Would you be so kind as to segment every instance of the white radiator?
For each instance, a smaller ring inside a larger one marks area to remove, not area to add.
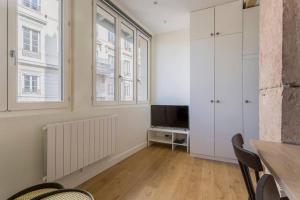
[[[75,121],[52,124],[47,125],[46,128],[47,135],[46,136],[47,145],[46,149],[47,173],[47,183],[61,178],[83,168],[104,158],[115,153],[116,149],[116,136],[118,124],[118,117],[114,115],[110,116]]]

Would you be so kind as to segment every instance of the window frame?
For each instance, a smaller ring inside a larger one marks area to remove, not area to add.
[[[137,31],[137,35],[136,52],[138,49],[138,37],[140,37],[146,40],[148,44],[147,63],[148,64],[147,69],[147,100],[141,100],[141,102],[138,98],[138,82],[137,83],[136,88],[137,104],[148,104],[150,103],[151,95],[151,60],[151,39],[139,31]],[[138,70],[138,66],[137,66],[136,67],[136,81],[138,81]],[[138,56],[137,54],[136,57]],[[137,62],[136,64],[137,65]]]
[[[1,28],[3,29],[0,29],[0,46],[4,48],[0,48],[0,87],[1,85],[0,92],[0,112],[8,110],[7,109],[7,38],[8,36],[7,31],[5,28]],[[1,4],[5,4],[1,6],[0,7],[0,26],[3,27],[7,27],[7,1],[1,1]]]
[[[8,105],[7,110],[10,111],[28,110],[51,109],[57,109],[68,108],[70,105],[70,85],[71,81],[70,74],[70,67],[71,59],[70,61],[71,45],[71,5],[71,0],[61,0],[62,4],[62,15],[63,15],[61,23],[62,23],[61,32],[62,30],[62,44],[63,50],[60,55],[63,68],[62,83],[62,101],[60,102],[17,102],[18,90],[18,67],[17,63],[18,59],[18,34],[23,34],[18,32],[18,15],[16,11],[18,7],[18,0],[13,1],[8,1],[8,23],[13,25],[9,26],[7,31],[8,35],[8,53],[12,50],[16,53],[14,57],[7,55],[8,61],[7,65],[8,67],[8,84],[10,88],[8,92]]]
[[[121,18],[120,20],[119,27],[119,41],[118,45],[119,53],[119,59],[118,64],[119,72],[118,76],[119,94],[118,92],[119,100],[119,104],[122,105],[129,105],[136,104],[137,97],[136,94],[136,69],[137,67],[136,62],[136,58],[137,36],[137,32],[136,28],[129,23],[124,19]],[[132,93],[133,91],[133,100],[131,101],[123,101],[121,98],[121,92],[122,92],[121,88],[122,76],[121,72],[122,67],[121,52],[120,35],[121,29],[122,24],[126,26],[130,29],[133,30],[133,38],[134,36],[133,45],[133,84],[133,88]]]
[[[145,105],[149,105],[151,98],[151,38],[140,31],[136,24],[132,23],[122,16],[111,7],[107,5],[100,0],[94,0],[93,4],[93,55],[92,78],[93,76],[92,85],[93,85],[91,101],[93,106],[120,106]],[[97,96],[96,61],[96,53],[97,49],[96,38],[96,27],[97,7],[99,7],[114,17],[116,21],[116,32],[115,37],[116,47],[115,64],[116,62],[115,69],[116,76],[115,83],[115,101],[97,101]],[[134,42],[133,47],[133,94],[133,101],[122,101],[121,96],[121,61],[121,32],[122,23],[133,31]],[[139,101],[138,98],[137,72],[137,39],[140,34],[143,38],[147,40],[148,44],[148,69],[147,101]]]
[[[92,101],[94,106],[106,106],[117,105],[119,100],[119,82],[118,84],[119,77],[118,79],[119,73],[118,65],[119,55],[119,18],[117,14],[105,5],[96,1],[93,1],[93,51],[92,49],[93,53],[92,60],[93,58],[92,71],[92,91],[93,89],[92,96]],[[116,32],[115,41],[115,79],[114,83],[115,87],[114,90],[114,94],[115,96],[114,101],[97,101],[97,71],[96,73],[97,67],[96,62],[97,54],[96,56],[97,46],[97,35],[96,31],[97,27],[97,9],[98,7],[106,12],[115,18],[115,28]]]

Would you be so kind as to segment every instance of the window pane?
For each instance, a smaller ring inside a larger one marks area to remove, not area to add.
[[[134,31],[122,23],[121,28],[120,44],[121,60],[121,78],[122,76],[121,83],[121,100],[124,101],[133,101],[134,99],[134,84],[133,86],[134,78]]]
[[[62,8],[61,6],[62,0],[23,0],[18,5],[18,33],[24,33],[22,34],[18,34],[18,54],[17,71],[18,86],[17,102],[61,102],[63,99],[63,78],[62,41]],[[43,13],[36,13],[35,10],[40,9],[40,5],[44,6]],[[24,5],[31,8],[33,9],[24,9]],[[34,18],[31,16],[37,16]]]
[[[39,32],[37,31],[32,30],[32,51],[38,53],[39,47]]]
[[[28,28],[24,27],[23,28],[23,50],[30,51],[30,30]]]
[[[96,101],[115,101],[115,68],[116,70],[115,63],[115,47],[116,21],[114,17],[101,8],[97,6],[96,27]]]
[[[29,75],[24,75],[24,92],[26,93],[30,92],[31,83],[29,82],[31,82],[30,77]]]
[[[137,61],[137,77],[138,97],[138,101],[147,101],[148,99],[148,47],[148,41],[142,37],[140,35],[138,38]]]

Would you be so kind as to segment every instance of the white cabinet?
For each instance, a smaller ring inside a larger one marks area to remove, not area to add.
[[[244,133],[245,147],[251,150],[250,139],[258,139],[259,135],[259,62],[258,55],[248,56],[243,58],[243,107],[244,113],[243,111],[244,117],[243,115],[244,121]]]
[[[208,9],[203,10],[199,11],[196,11],[191,13],[190,22],[192,25],[190,31],[191,40],[192,39],[199,39],[203,38],[212,37],[214,36],[214,8],[210,8]]]
[[[215,41],[215,101],[216,99],[215,108],[215,156],[228,159],[235,159],[231,143],[232,136],[237,133],[242,133],[243,129],[242,128],[243,121],[242,108],[242,33],[221,37],[217,37]]]
[[[190,122],[192,133],[192,137],[190,141],[190,152],[198,154],[200,151],[202,155],[209,156],[214,156],[214,71],[214,38],[205,38],[207,39],[194,40],[191,44],[191,72],[190,70],[191,81],[190,85],[191,91],[190,114]]]
[[[192,13],[191,20],[191,97],[190,122],[191,126],[190,135],[190,145],[191,154],[202,157],[227,161],[233,161],[234,157],[231,142],[231,138],[235,133],[243,132],[243,118],[242,75],[242,47],[242,5],[241,1],[235,2],[204,10]],[[213,30],[214,34],[218,32],[222,34],[208,35]]]
[[[242,1],[237,1],[233,2],[218,6],[215,9],[215,31],[216,35],[225,35],[237,33],[242,33],[243,23],[242,12]]]
[[[245,147],[251,150],[250,139],[259,139],[259,7],[252,7],[254,8],[245,9],[243,15],[244,23],[243,27],[244,31],[243,36],[243,105],[244,133]]]
[[[244,55],[248,55],[259,54],[259,7],[252,7],[254,8],[249,8],[244,10],[243,15],[244,22],[243,25],[243,53]]]

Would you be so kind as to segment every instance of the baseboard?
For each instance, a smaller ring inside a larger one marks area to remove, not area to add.
[[[109,157],[89,166],[81,170],[63,178],[63,179],[57,181],[62,184],[67,188],[75,188],[104,171],[110,168],[124,160],[130,156],[145,148],[147,145],[146,141],[143,143],[138,145],[131,148],[124,152],[123,152],[111,157]]]
[[[235,159],[222,158],[222,157],[209,156],[200,154],[196,154],[192,153],[189,155],[196,158],[206,159],[204,160],[210,160],[229,163],[235,164],[238,164],[237,160]]]

